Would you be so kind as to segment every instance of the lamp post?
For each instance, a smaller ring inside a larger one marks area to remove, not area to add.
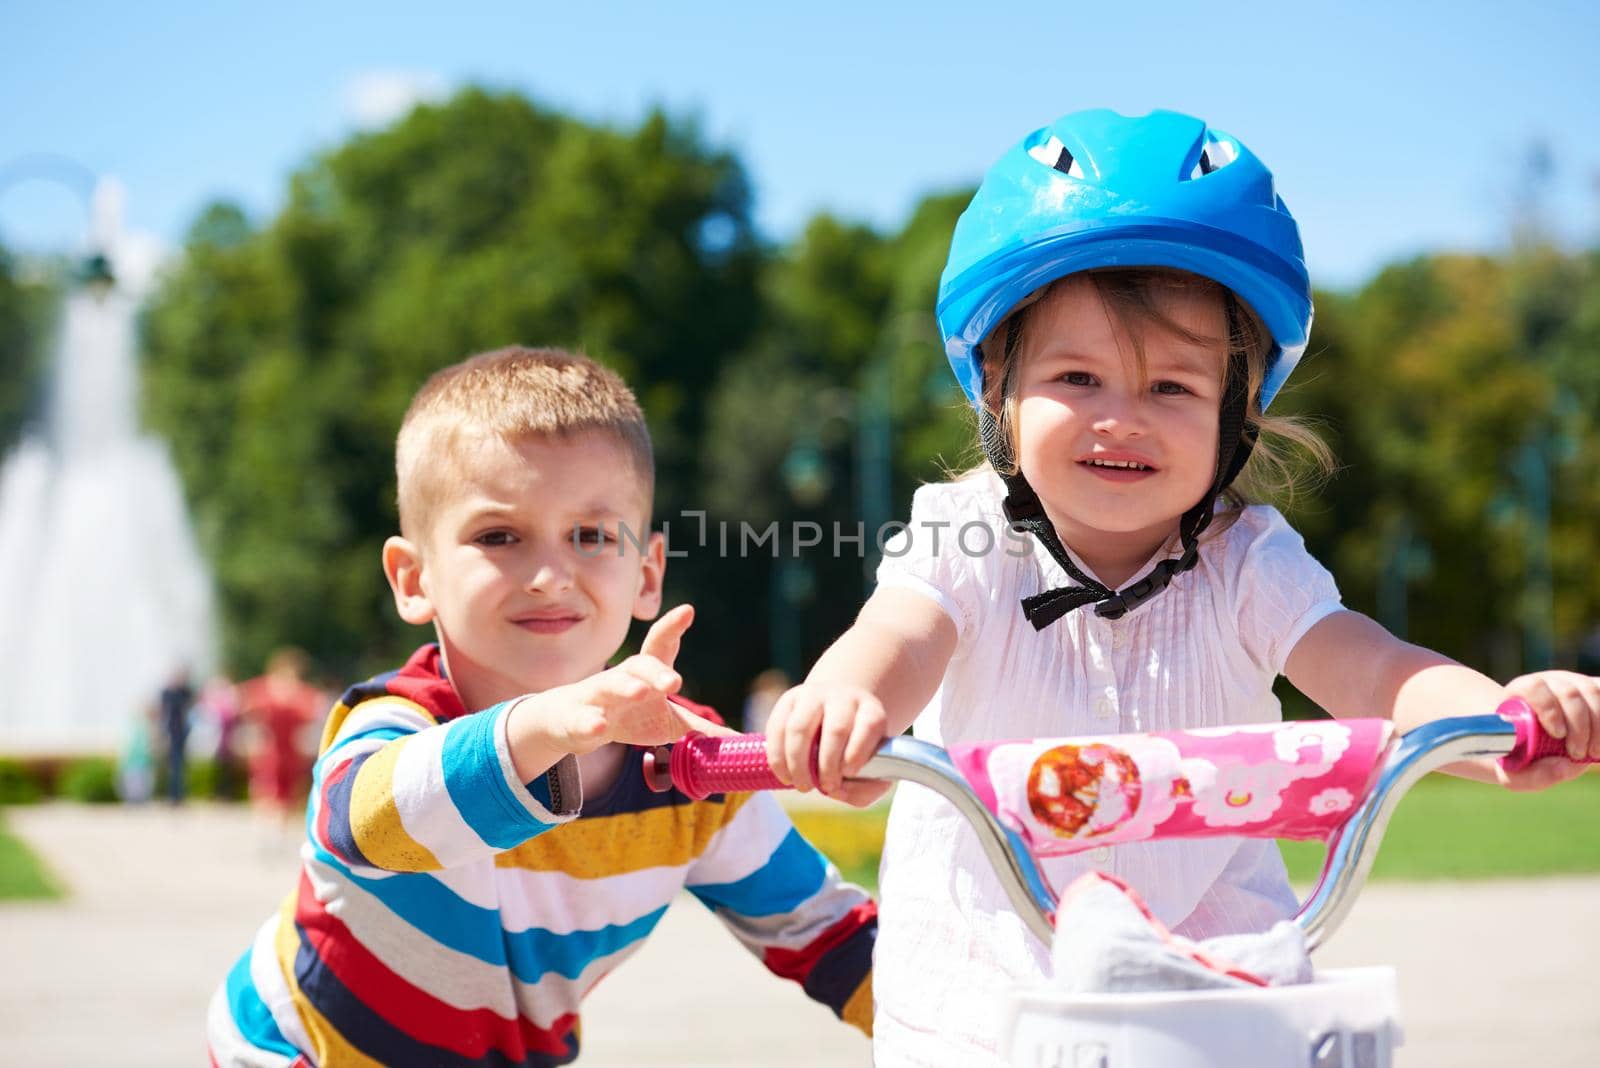
[[[1518,450],[1513,466],[1528,527],[1524,556],[1524,573],[1521,609],[1524,635],[1523,648],[1523,672],[1541,670],[1552,663],[1553,586],[1550,547],[1551,490],[1549,473],[1550,459],[1550,435],[1542,431]]]
[[[786,548],[787,539],[781,533],[775,543],[778,555],[770,574],[769,599],[771,610],[769,661],[793,680],[803,675],[800,610],[815,594],[815,578],[809,564],[799,558],[797,550]],[[794,509],[811,510],[825,500],[832,485],[832,478],[815,426],[810,426],[791,447],[780,466],[780,476]]]
[[[901,308],[888,316],[879,334],[880,340],[863,374],[856,401],[858,514],[867,531],[867,546],[863,553],[863,599],[875,586],[877,563],[877,535],[893,517],[893,399],[895,371],[900,353],[911,340],[934,340],[930,330],[933,320],[926,308]]]
[[[907,342],[928,333],[932,318],[921,308],[894,311],[885,318],[877,343],[860,374],[857,390],[827,389],[816,394],[812,417],[782,460],[780,472],[789,502],[799,511],[809,512],[825,502],[834,485],[828,461],[830,451],[843,443],[846,435],[853,428],[855,511],[863,526],[861,592],[863,601],[875,585],[878,534],[893,516],[893,395],[896,358]],[[794,678],[803,673],[799,609],[815,596],[817,580],[815,568],[794,554],[781,552],[771,575],[769,602],[772,607],[771,662]]]
[[[857,459],[858,513],[864,525],[868,541],[862,552],[863,597],[869,595],[875,581],[878,534],[889,521],[892,504],[892,443],[893,425],[890,404],[892,393],[892,359],[895,348],[885,345],[869,364],[863,375],[863,387],[857,396]],[[894,339],[899,333],[898,329],[886,332]]]
[[[98,300],[102,300],[115,288],[116,278],[108,259],[101,251],[95,251],[85,258],[72,273],[73,279]]]

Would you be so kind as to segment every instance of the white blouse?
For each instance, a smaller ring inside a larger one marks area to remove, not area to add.
[[[912,590],[938,603],[958,627],[958,644],[938,691],[914,723],[914,736],[942,745],[988,740],[1170,730],[1279,720],[1282,711],[1270,688],[1300,636],[1341,605],[1336,583],[1273,507],[1249,506],[1225,532],[1202,543],[1197,567],[1175,578],[1167,589],[1119,620],[1104,619],[1087,606],[1036,632],[1018,606],[1022,597],[1070,583],[1068,577],[1036,540],[1010,531],[1002,514],[1003,483],[987,472],[958,481],[924,486],[915,493],[909,525],[886,544],[878,584]],[[1001,999],[1008,988],[1047,980],[1050,952],[1030,935],[1014,912],[970,829],[950,805],[926,788],[901,783],[892,805],[880,873],[881,915],[875,962],[876,1065],[995,1065]],[[1264,929],[1297,908],[1275,842],[1234,838],[1112,846],[1042,863],[1047,878],[1058,892],[1086,870],[1101,869],[1129,881],[1166,925],[1194,939]],[[1139,571],[1136,580],[1169,553],[1162,552]]]

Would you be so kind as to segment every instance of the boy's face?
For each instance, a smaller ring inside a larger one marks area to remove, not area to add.
[[[648,492],[620,444],[603,432],[589,431],[567,438],[530,438],[513,444],[490,434],[457,446],[451,492],[434,507],[417,543],[397,536],[385,544],[384,563],[401,617],[412,623],[434,622],[452,681],[469,709],[476,710],[515,696],[573,682],[601,670],[625,640],[631,618],[651,619],[659,610],[665,551],[659,534],[647,534]]]

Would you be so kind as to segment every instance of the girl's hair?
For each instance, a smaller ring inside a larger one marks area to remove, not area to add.
[[[1271,496],[1292,500],[1304,476],[1317,483],[1333,471],[1332,453],[1311,424],[1297,417],[1265,414],[1260,409],[1258,399],[1273,341],[1255,313],[1223,285],[1207,278],[1177,269],[1141,267],[1096,269],[1066,276],[1024,298],[994,329],[983,344],[983,403],[998,447],[988,451],[1008,465],[1001,473],[1016,474],[1016,379],[1023,353],[1023,342],[1036,307],[1066,285],[1091,285],[1119,335],[1131,340],[1130,358],[1142,381],[1148,374],[1144,340],[1150,330],[1161,330],[1194,344],[1226,344],[1229,358],[1218,362],[1225,376],[1236,355],[1243,357],[1248,377],[1247,427],[1256,428],[1259,437],[1241,475],[1223,492],[1224,499],[1206,533],[1219,533],[1233,523],[1242,507]],[[1221,302],[1230,333],[1226,339],[1197,334],[1169,314],[1173,298],[1183,293]]]

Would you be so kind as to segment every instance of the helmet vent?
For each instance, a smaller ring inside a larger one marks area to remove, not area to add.
[[[1082,169],[1066,147],[1056,136],[1051,135],[1048,139],[1029,149],[1028,153],[1032,158],[1060,172],[1082,180],[1085,176]]]
[[[1190,179],[1197,179],[1211,173],[1232,162],[1237,158],[1237,148],[1231,142],[1213,137],[1208,137],[1195,166],[1189,174]]]

